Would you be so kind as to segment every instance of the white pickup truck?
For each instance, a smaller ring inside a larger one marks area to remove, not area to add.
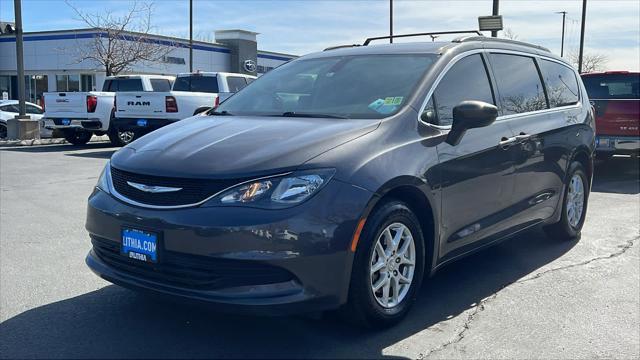
[[[117,93],[116,98],[115,125],[119,131],[134,131],[136,135],[144,134],[169,124],[198,114],[217,106],[221,102],[256,79],[256,77],[243,74],[219,72],[198,72],[178,74],[170,92],[137,92]]]
[[[46,128],[62,134],[67,141],[75,145],[87,144],[93,134],[100,135],[108,134],[111,143],[117,146],[125,145],[134,139],[134,133],[130,131],[118,131],[112,124],[114,113],[114,102],[116,92],[140,91],[149,92],[164,92],[169,91],[175,78],[171,76],[151,75],[123,75],[107,77],[101,91],[79,92],[50,92],[44,93],[45,112],[43,118],[44,123]]]

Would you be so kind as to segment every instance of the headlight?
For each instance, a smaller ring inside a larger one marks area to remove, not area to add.
[[[335,172],[333,169],[321,169],[294,173],[279,177],[272,177],[259,179],[241,184],[223,192],[214,198],[207,202],[205,206],[240,206],[244,205],[265,208],[283,208],[293,206],[303,202],[315,194],[328,182]]]
[[[107,162],[104,168],[101,173],[97,183],[96,186],[99,189],[107,193],[110,193],[110,189],[109,191],[111,178],[110,171],[110,161],[107,161]]]

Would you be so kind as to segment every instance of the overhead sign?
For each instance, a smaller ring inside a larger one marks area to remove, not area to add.
[[[478,17],[479,29],[481,31],[498,31],[503,29],[503,21],[501,15],[495,15],[493,16],[482,16]]]

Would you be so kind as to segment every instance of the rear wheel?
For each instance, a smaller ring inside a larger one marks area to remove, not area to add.
[[[110,141],[113,146],[124,146],[132,142],[135,138],[135,132],[130,130],[124,131],[119,130],[114,127],[109,128],[108,136]]]
[[[564,198],[562,205],[562,215],[560,221],[545,228],[546,234],[553,238],[561,240],[571,240],[579,238],[585,219],[589,193],[589,182],[583,167],[579,162],[572,162],[565,186]]]
[[[4,139],[7,138],[7,128],[5,124],[0,123],[0,139]]]
[[[67,130],[64,134],[65,140],[74,145],[83,145],[89,142],[94,133],[83,130]]]
[[[368,327],[384,327],[392,325],[401,320],[408,312],[415,299],[422,280],[424,268],[424,253],[423,236],[417,218],[405,203],[393,200],[382,205],[368,219],[359,242],[354,261],[348,302],[344,309],[347,316],[358,324]]]

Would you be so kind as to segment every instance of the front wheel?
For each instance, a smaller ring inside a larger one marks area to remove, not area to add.
[[[423,235],[417,218],[406,204],[396,200],[387,202],[374,211],[367,221],[360,238],[353,265],[351,283],[349,291],[349,300],[344,310],[346,315],[358,324],[368,327],[384,327],[392,325],[401,320],[408,312],[415,299],[422,280],[424,269],[424,248]]]
[[[77,146],[79,145],[83,145],[89,142],[94,133],[83,130],[69,130],[65,132],[64,137],[66,141],[72,144]]]
[[[562,213],[560,221],[545,228],[547,235],[553,238],[561,240],[568,240],[579,239],[580,234],[586,217],[586,213],[589,194],[589,182],[583,167],[579,162],[573,162],[569,168],[562,206]]]

